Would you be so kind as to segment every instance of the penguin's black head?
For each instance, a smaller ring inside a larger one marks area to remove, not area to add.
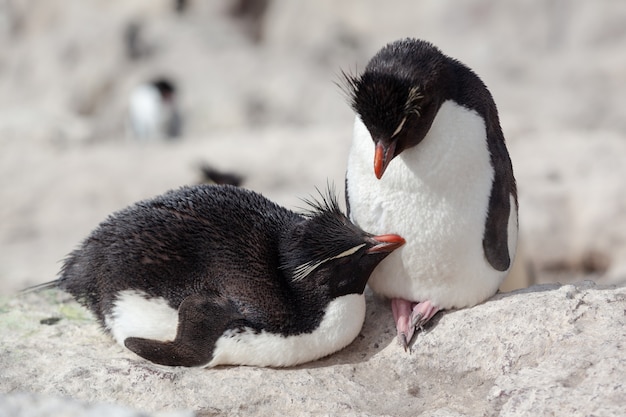
[[[176,88],[173,82],[166,78],[158,78],[152,81],[152,85],[158,90],[164,100],[170,100],[176,93]]]
[[[429,42],[413,39],[404,39],[386,45],[372,58],[361,75],[355,76],[344,73],[344,87],[352,107],[369,131],[376,147],[374,166],[375,175],[380,179],[391,160],[407,148],[417,145],[426,135],[442,102],[447,97],[448,58]]]
[[[404,239],[396,234],[374,236],[365,232],[350,222],[340,208],[335,197],[329,192],[327,196],[322,196],[321,201],[306,201],[312,207],[304,216],[304,220],[298,224],[285,239],[285,243],[281,249],[282,267],[294,285],[306,288],[326,289],[331,298],[354,293],[362,293],[373,270],[391,252],[405,243]]]

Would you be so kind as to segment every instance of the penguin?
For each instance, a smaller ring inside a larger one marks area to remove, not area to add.
[[[469,307],[480,303],[495,294],[510,269],[516,252],[518,229],[518,208],[516,183],[494,100],[486,86],[472,70],[457,60],[445,55],[435,46],[423,40],[406,38],[388,44],[378,51],[359,75],[343,74],[349,102],[356,115],[346,174],[346,194],[349,217],[357,226],[374,233],[384,230],[404,236],[407,243],[384,260],[373,272],[368,284],[375,293],[390,299],[399,342],[406,351],[414,334],[440,310]]]
[[[259,44],[264,40],[267,12],[270,5],[270,0],[234,0],[230,5],[228,11],[229,17],[239,22],[245,35],[255,44]]]
[[[290,366],[321,358],[347,346],[359,333],[365,317],[364,289],[370,273],[379,262],[404,243],[403,237],[391,234],[373,236],[354,226],[342,211],[331,191],[317,199],[306,200],[311,207],[303,213],[293,212],[252,191],[229,185],[195,185],[173,190],[152,199],[141,201],[109,216],[65,260],[58,280],[40,285],[36,289],[55,287],[68,292],[95,315],[101,326],[120,344],[148,361],[167,366],[210,367],[219,365]]]
[[[175,139],[181,135],[182,121],[176,98],[177,92],[175,84],[167,78],[157,78],[149,82],[140,84],[132,90],[129,100],[129,130],[132,137],[139,141],[150,141],[168,139]]]

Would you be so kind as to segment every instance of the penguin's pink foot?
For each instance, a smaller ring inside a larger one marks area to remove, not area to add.
[[[394,319],[396,325],[398,342],[406,351],[408,347],[409,342],[413,336],[415,327],[410,325],[412,310],[411,302],[403,299],[395,298],[391,301],[392,310]]]
[[[440,310],[432,304],[429,300],[423,302],[417,303],[398,298],[394,298],[391,302],[394,319],[396,325],[398,341],[406,352],[416,329],[421,327],[427,322]]]
[[[428,300],[416,304],[412,304],[411,322],[411,326],[415,329],[420,328],[432,318],[439,310],[439,308],[435,306]]]

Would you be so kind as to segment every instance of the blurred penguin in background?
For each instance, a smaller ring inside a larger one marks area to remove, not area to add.
[[[152,52],[152,48],[148,42],[144,39],[143,32],[143,25],[141,21],[137,20],[132,20],[125,26],[123,34],[123,43],[126,56],[129,60],[133,61],[141,59],[148,58]]]
[[[186,0],[174,0],[174,10],[178,13],[184,13],[187,9],[188,5],[188,1]]]
[[[129,100],[129,126],[130,136],[139,141],[150,141],[176,139],[181,135],[182,122],[176,99],[176,88],[173,82],[165,78],[159,78],[150,82],[141,84],[132,90]]]
[[[239,22],[245,34],[253,43],[257,44],[263,41],[265,24],[265,17],[271,0],[233,0],[227,14],[234,20]]]

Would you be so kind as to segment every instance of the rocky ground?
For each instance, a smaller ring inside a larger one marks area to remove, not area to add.
[[[581,2],[413,1],[271,1],[261,20],[233,16],[233,0],[189,1],[184,12],[176,12],[172,1],[107,2],[0,0],[0,297],[0,393],[0,415],[39,415],[34,404],[66,407],[79,413],[93,412],[94,403],[116,403],[121,416],[135,411],[199,410],[206,415],[249,411],[228,389],[238,385],[254,400],[250,410],[265,414],[292,406],[303,413],[331,413],[454,415],[500,414],[623,415],[625,394],[621,382],[626,366],[623,352],[623,287],[626,277],[626,73],[626,4],[614,1]],[[111,343],[61,295],[13,297],[18,289],[53,279],[64,256],[108,214],[131,203],[201,179],[199,165],[206,164],[243,175],[245,185],[292,209],[329,179],[341,190],[354,117],[336,83],[341,70],[359,71],[382,44],[406,36],[422,37],[473,68],[489,87],[497,103],[519,186],[522,255],[518,261],[519,278],[508,289],[539,283],[576,283],[586,279],[618,289],[601,289],[591,286],[536,287],[500,297],[473,309],[445,314],[433,330],[423,335],[416,353],[406,357],[392,342],[387,308],[374,300],[361,338],[340,354],[295,370],[226,369],[205,371],[156,370]],[[184,124],[183,137],[173,142],[136,143],[127,137],[125,118],[127,98],[134,85],[162,75],[176,81]],[[63,318],[53,326],[37,324],[48,316]],[[134,30],[133,48],[127,41]],[[258,384],[271,376],[272,384]]]
[[[352,344],[338,353],[319,361],[288,369],[266,369],[250,367],[222,367],[211,369],[168,368],[154,365],[123,349],[102,333],[89,314],[66,296],[56,291],[28,295],[5,302],[0,323],[5,330],[0,345],[0,391],[10,394],[0,396],[0,415],[14,416],[51,415],[37,412],[43,403],[55,410],[77,410],[78,415],[96,416],[98,409],[111,404],[154,413],[193,411],[197,416],[266,415],[509,416],[542,415],[583,416],[621,416],[625,410],[623,377],[626,354],[624,349],[626,288],[610,289],[587,282],[575,285],[547,284],[500,295],[474,308],[444,313],[436,319],[434,325],[418,336],[411,353],[405,353],[395,340],[395,331],[389,305],[368,295],[368,311],[363,331]],[[73,401],[59,402],[58,397],[70,397]]]

